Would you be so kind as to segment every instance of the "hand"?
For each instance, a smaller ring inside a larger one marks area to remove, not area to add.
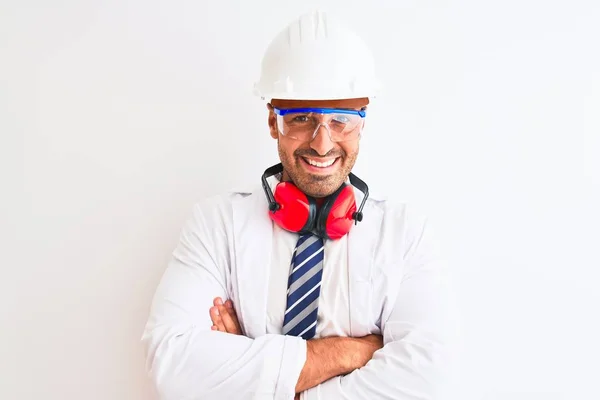
[[[240,325],[231,300],[227,300],[224,304],[220,297],[216,297],[213,302],[214,306],[210,308],[209,312],[213,325],[210,329],[221,331],[219,332],[242,335],[242,330]]]
[[[307,355],[306,360],[295,388],[296,393],[301,393],[306,390],[316,386],[335,376],[346,375],[357,369],[364,367],[372,358],[374,353],[383,347],[383,338],[379,335],[369,335],[361,338],[343,337],[329,337],[317,339],[311,339],[306,341],[307,349]]]
[[[364,367],[372,358],[374,353],[382,348],[383,348],[383,340],[382,335],[372,334],[359,338],[353,338],[354,344],[352,351],[350,353],[350,360],[351,370],[352,370]]]

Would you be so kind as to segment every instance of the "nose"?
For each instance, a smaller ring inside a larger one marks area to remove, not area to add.
[[[310,143],[310,147],[314,150],[321,156],[325,155],[333,148],[335,144],[331,140],[328,126],[324,124],[320,124],[317,128],[313,138]]]

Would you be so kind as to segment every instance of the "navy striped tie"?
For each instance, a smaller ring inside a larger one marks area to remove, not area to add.
[[[283,330],[283,335],[299,336],[306,340],[313,338],[316,332],[318,305],[323,268],[324,251],[323,239],[309,233],[301,236],[298,241],[292,258],[290,275],[288,281],[287,299]]]

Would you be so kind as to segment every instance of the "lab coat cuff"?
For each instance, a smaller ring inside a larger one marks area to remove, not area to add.
[[[339,398],[341,379],[341,377],[337,376],[303,392],[301,396],[300,400],[328,400],[335,399]]]
[[[284,336],[284,346],[279,375],[275,392],[275,399],[288,400],[293,398],[295,394],[295,388],[306,360],[307,354],[307,348],[306,341],[299,337],[289,336]]]

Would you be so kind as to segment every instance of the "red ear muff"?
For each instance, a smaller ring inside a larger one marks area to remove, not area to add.
[[[264,192],[267,198],[270,218],[281,227],[289,231],[306,233],[310,232],[323,238],[339,239],[349,232],[352,225],[362,221],[363,217],[362,211],[370,192],[366,183],[352,173],[348,176],[352,186],[344,184],[331,195],[326,198],[318,211],[316,199],[306,195],[291,182],[282,182],[277,185],[274,196],[266,179],[283,172],[283,167],[281,163],[268,168],[264,173],[261,179]],[[365,194],[357,211],[353,186]]]
[[[349,185],[344,184],[326,200],[319,212],[319,216],[317,224],[317,230],[323,233],[323,236],[333,240],[339,239],[348,233],[355,221],[354,216],[357,208],[353,188]]]
[[[272,220],[280,226],[288,231],[297,232],[312,228],[306,224],[315,218],[316,210],[316,204],[314,199],[306,195],[291,182],[281,182],[276,186],[274,198],[279,207],[277,211],[268,213]]]

